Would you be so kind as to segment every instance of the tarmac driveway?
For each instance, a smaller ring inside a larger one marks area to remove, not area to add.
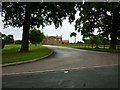
[[[119,84],[118,86],[118,81],[120,81],[120,78],[118,78],[118,67],[116,66],[110,66],[108,67],[90,68],[78,70],[62,71],[53,72],[37,73],[22,74],[16,75],[11,75],[3,76],[2,79],[3,80],[2,85],[3,88],[35,88],[67,88],[73,88],[72,90],[74,90],[74,88],[110,88],[114,88],[114,90],[119,90],[117,89],[118,87],[120,88]],[[120,67],[119,68],[120,70]]]
[[[41,60],[34,62],[23,64],[18,65],[14,66],[3,67],[2,69],[3,71],[3,75],[8,74],[22,73],[35,72],[39,72],[52,70],[71,69],[78,69],[83,68],[96,67],[109,66],[118,65],[118,53],[111,53],[105,52],[93,51],[78,49],[63,47],[56,46],[44,45],[45,46],[53,50],[55,53],[49,57],[42,60]]]

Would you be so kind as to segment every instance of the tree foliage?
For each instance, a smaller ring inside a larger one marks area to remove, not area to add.
[[[77,34],[74,32],[73,31],[70,35],[70,37],[74,36],[75,38]]]
[[[35,44],[40,44],[38,43],[42,42],[43,38],[44,38],[44,34],[39,30],[33,29],[35,30],[31,30],[30,33],[30,34],[29,38],[31,43],[37,45]]]
[[[82,44],[84,42],[80,41],[77,41],[77,44]]]
[[[9,35],[2,34],[2,38],[4,41],[3,42],[7,44],[14,43],[14,39],[13,35],[9,34]]]
[[[46,25],[51,25],[52,21],[54,23],[56,28],[58,28],[60,24],[61,25],[62,25],[62,21],[67,17],[65,16],[69,16],[72,14],[70,13],[75,14],[76,12],[74,9],[75,3],[46,3],[38,2],[40,3],[36,2],[34,3],[30,2],[24,3],[26,2],[4,2],[2,8],[3,15],[5,16],[4,23],[5,26],[10,26],[8,25],[15,27],[22,27],[24,22],[25,18],[26,9],[24,9],[28,6],[30,10],[30,27],[34,27],[35,26],[40,27],[40,26],[44,27]],[[70,7],[66,9],[67,6],[71,6]],[[72,19],[69,20],[72,21]]]

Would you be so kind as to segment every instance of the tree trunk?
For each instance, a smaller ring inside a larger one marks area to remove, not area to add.
[[[37,46],[37,44],[34,45]]]
[[[103,45],[104,47],[105,50],[105,44]]]
[[[110,45],[110,49],[116,49],[116,43],[117,35],[116,37],[117,31],[118,30],[112,29],[111,32],[111,40]]]
[[[111,36],[110,49],[116,49],[116,45],[117,41],[116,42],[117,38],[117,34],[118,24],[118,19],[117,18],[119,17],[119,13],[117,9],[116,8],[113,12],[113,16],[111,17],[113,17],[112,22],[113,22],[112,27],[110,34]]]
[[[120,47],[120,42],[118,38],[117,43],[117,48],[119,51]]]
[[[88,43],[88,47],[89,49],[89,45]]]
[[[23,31],[22,40],[22,44],[21,48],[19,52],[28,52],[29,50],[29,36],[30,22],[30,13],[31,15],[30,10],[31,12],[29,4],[27,4],[25,9],[26,13],[25,11],[25,16],[23,26]]]
[[[92,47],[93,49],[93,45],[92,43]]]
[[[98,45],[97,43],[95,48],[98,49],[99,48]]]

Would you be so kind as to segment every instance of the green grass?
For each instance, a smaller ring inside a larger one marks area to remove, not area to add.
[[[21,45],[6,45],[4,49],[2,51],[2,64],[12,63],[15,62],[19,62],[33,59],[38,58],[40,58],[51,53],[53,51],[51,50],[46,47],[38,45],[39,46],[30,45],[29,49],[31,50],[28,52],[23,53],[19,53],[19,52]]]
[[[100,51],[113,52],[120,52],[120,50],[115,50],[109,49],[109,46],[106,46],[104,50],[104,48],[101,44],[97,50],[94,45],[92,49],[92,46],[87,47],[89,46],[81,46],[69,45],[56,45],[59,46],[68,47],[72,48],[83,49],[89,50]]]

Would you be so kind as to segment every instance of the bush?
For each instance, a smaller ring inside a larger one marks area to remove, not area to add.
[[[17,40],[16,39],[15,44],[22,44],[22,40]]]

